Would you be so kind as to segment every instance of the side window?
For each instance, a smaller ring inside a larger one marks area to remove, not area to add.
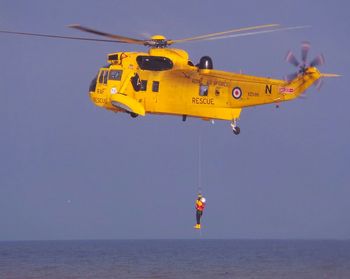
[[[215,92],[215,96],[219,96],[220,94],[221,88],[217,87],[216,86]]]
[[[143,91],[146,91],[147,89],[147,80],[141,80],[141,89],[139,90]]]
[[[155,92],[159,92],[159,81],[153,81],[152,86],[152,91]]]
[[[143,70],[157,71],[161,71],[168,70],[173,68],[173,63],[170,59],[166,57],[154,56],[137,56],[136,60],[140,68]]]
[[[201,84],[200,86],[199,95],[202,96],[208,96],[208,85],[205,85]]]
[[[117,81],[121,80],[122,74],[122,70],[110,70],[109,74],[109,78],[107,79],[112,80],[119,80]]]

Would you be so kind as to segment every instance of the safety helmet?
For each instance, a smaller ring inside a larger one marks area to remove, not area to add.
[[[203,196],[201,199],[202,204],[203,203],[207,202],[206,201],[206,200]]]
[[[202,194],[200,193],[198,193],[198,198],[202,198]]]

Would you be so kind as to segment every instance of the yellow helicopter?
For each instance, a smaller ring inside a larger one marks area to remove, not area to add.
[[[95,105],[116,112],[128,113],[134,118],[140,115],[152,114],[181,116],[183,121],[188,117],[195,117],[207,120],[229,120],[234,134],[238,135],[240,131],[237,122],[244,107],[275,103],[277,105],[282,102],[297,98],[309,87],[313,84],[320,86],[322,77],[331,77],[339,75],[321,73],[316,67],[324,64],[324,57],[319,55],[307,64],[307,56],[311,45],[306,42],[302,43],[300,63],[291,51],[287,53],[286,60],[298,68],[297,72],[289,75],[283,80],[252,76],[239,73],[226,72],[213,69],[212,59],[208,56],[203,56],[197,64],[192,63],[187,52],[181,49],[169,48],[172,44],[206,40],[210,40],[259,34],[285,30],[304,28],[303,26],[283,28],[278,28],[278,23],[242,28],[177,40],[170,40],[161,35],[156,35],[146,40],[141,40],[103,32],[78,25],[70,25],[69,27],[104,37],[109,39],[96,39],[90,38],[61,36],[0,30],[0,33],[5,33],[45,37],[123,43],[141,45],[149,47],[148,52],[116,52],[108,55],[108,65],[100,69],[96,77],[92,80],[89,90],[90,98]]]

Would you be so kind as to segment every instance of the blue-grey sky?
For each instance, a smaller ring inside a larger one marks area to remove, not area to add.
[[[283,1],[279,0],[257,1],[89,1],[75,0],[48,1],[0,0],[0,29],[74,36],[85,35],[64,26],[75,23],[126,36],[140,37],[144,34],[160,34],[175,39],[241,27],[278,22],[284,26],[311,25],[309,29],[224,40],[184,44],[176,46],[188,51],[194,63],[203,55],[211,56],[217,69],[281,78],[295,69],[283,60],[289,48],[299,55],[301,41],[311,41],[310,58],[322,52],[327,60],[321,71],[344,74],[340,79],[326,79],[320,93],[314,88],[307,90],[307,98],[283,104],[277,109],[270,105],[244,109],[240,118],[241,135],[233,136],[228,122],[217,120],[214,125],[194,118],[183,123],[180,117],[150,115],[133,119],[125,114],[117,114],[95,107],[88,98],[88,85],[100,66],[105,65],[107,53],[118,51],[145,51],[143,47],[113,44],[23,37],[0,34],[0,59],[1,63],[0,94],[0,240],[49,239],[160,238],[195,238],[199,235],[194,230],[194,203],[198,182],[198,138],[202,137],[202,188],[208,202],[203,218],[202,236],[206,238],[350,238],[350,176],[348,168],[350,156],[349,105],[350,25],[348,1]]]

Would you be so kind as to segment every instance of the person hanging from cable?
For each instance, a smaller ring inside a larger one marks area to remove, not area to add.
[[[206,203],[206,199],[199,193],[197,198],[196,201],[195,205],[196,211],[196,221],[197,221],[195,226],[193,227],[196,229],[201,229],[201,223],[200,223],[204,208],[205,208]]]

